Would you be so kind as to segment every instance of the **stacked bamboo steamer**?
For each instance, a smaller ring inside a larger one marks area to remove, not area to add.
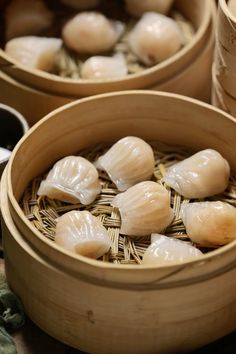
[[[210,101],[211,83],[211,70],[214,40],[215,0],[209,0],[205,1],[199,0],[175,0],[174,6],[194,27],[195,33],[190,42],[177,53],[170,58],[159,64],[144,70],[140,73],[129,75],[125,78],[120,80],[92,81],[68,79],[35,70],[28,69],[16,62],[6,55],[4,51],[0,49],[0,83],[1,97],[2,101],[15,107],[25,115],[31,125],[38,121],[41,117],[55,108],[79,98],[107,92],[134,89],[149,89],[173,92],[197,98],[206,101]]]
[[[235,151],[236,147],[236,121],[222,110],[193,99],[174,94],[139,90],[105,94],[94,97],[85,98],[57,109],[32,127],[18,144],[11,157],[3,176],[1,194],[4,247],[7,278],[12,288],[19,296],[29,317],[42,329],[52,336],[69,345],[94,354],[143,354],[188,352],[229,333],[236,329],[236,241],[211,252],[198,259],[189,262],[157,267],[153,266],[117,264],[99,261],[69,253],[47,238],[33,225],[23,212],[20,204],[23,193],[31,180],[45,172],[56,160],[85,148],[91,147],[101,142],[115,142],[120,138],[131,134],[149,141],[157,140],[172,145],[182,145],[197,150],[213,148],[219,151],[229,162],[233,173],[236,173]]]
[[[236,118],[236,0],[219,0],[218,9],[216,35],[216,41],[215,54],[212,72],[213,81],[212,94],[212,103],[218,107],[228,112]]]

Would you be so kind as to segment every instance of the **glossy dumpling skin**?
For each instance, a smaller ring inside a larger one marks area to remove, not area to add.
[[[122,54],[111,57],[99,56],[93,56],[86,60],[82,66],[81,73],[81,78],[86,79],[112,79],[121,78],[127,75],[128,71],[127,65],[124,56]]]
[[[85,10],[93,8],[97,6],[100,2],[100,0],[61,0],[62,3],[75,9],[80,10]]]
[[[192,241],[202,246],[218,246],[226,244],[232,241],[236,240],[236,209],[232,206],[226,203],[219,201],[215,202],[200,202],[185,204],[182,205],[180,215],[186,228],[186,232]]]
[[[146,12],[157,12],[163,14],[167,14],[171,7],[174,1],[175,0],[125,0],[126,8],[127,12],[134,16],[139,17],[145,13]]]
[[[62,45],[62,40],[58,38],[51,38],[31,36],[25,36],[12,39],[6,43],[5,52],[11,57],[22,64],[28,67],[45,71],[50,72],[54,65],[56,56],[58,52]]]
[[[98,177],[98,173],[94,165],[84,158],[79,156],[68,156],[56,162],[52,169],[49,172],[45,180],[41,182],[38,192],[38,196],[47,196],[50,198],[74,204],[81,203],[87,205],[93,202],[102,189]]]
[[[140,61],[147,65],[154,65],[162,61],[167,59],[173,55],[181,48],[183,41],[183,36],[179,27],[175,21],[167,16],[152,12],[146,12],[141,18],[134,27],[130,33],[128,37],[128,42],[129,46],[135,55],[138,57]]]
[[[55,242],[62,247],[67,250],[87,257],[94,258],[98,258],[108,252],[110,248],[112,243],[107,231],[100,221],[88,211],[71,211],[59,217],[56,225]]]
[[[124,24],[118,21],[114,21],[110,20],[100,13],[91,11],[89,12],[82,12],[78,14],[66,23],[63,29],[62,33],[63,39],[67,47],[79,53],[92,54],[96,54],[107,51],[111,50],[120,37],[124,30]]]
[[[15,37],[30,35],[35,35],[39,34],[44,30],[50,27],[53,21],[54,16],[52,12],[46,7],[45,3],[41,0],[14,0],[9,3],[6,9],[5,13],[6,31],[6,39],[7,41]]]
[[[173,211],[170,206],[170,198],[167,190],[158,183],[150,181],[144,181],[146,182],[141,182],[130,188],[125,192],[116,195],[112,202],[112,206],[119,208],[121,219],[121,228],[120,230],[121,234],[132,236],[145,236],[155,232],[159,232],[170,224],[173,219],[174,215]]]
[[[152,234],[151,244],[146,250],[143,256],[142,263],[146,265],[154,265],[158,266],[169,265],[173,263],[182,262],[188,261],[202,255],[202,252],[195,247],[189,244],[184,241],[179,240],[172,237],[168,237],[164,235],[156,234]]]
[[[211,196],[223,192],[226,188],[229,182],[230,170],[228,162],[216,151],[212,149],[207,149],[199,152],[169,168],[164,178],[166,184],[176,190],[181,195],[187,198],[202,198]]]
[[[95,166],[99,169],[106,171],[111,179],[120,191],[126,190],[137,183],[143,181],[150,179],[154,171],[154,166],[155,164],[153,151],[150,145],[143,140],[137,137],[128,136],[119,140],[103,155],[95,162]]]

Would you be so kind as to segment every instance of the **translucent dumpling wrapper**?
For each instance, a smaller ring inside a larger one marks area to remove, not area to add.
[[[192,241],[202,246],[211,247],[224,245],[236,240],[236,208],[227,203],[219,201],[214,202],[210,202],[199,202],[184,204],[182,205],[180,215],[186,228],[187,235],[189,236]]]
[[[111,50],[114,46],[122,34],[124,30],[124,24],[118,21],[110,20],[100,13],[90,11],[92,12],[82,12],[78,14],[66,23],[63,29],[62,33],[63,39],[67,47],[79,53],[92,54],[96,54],[107,51]]]
[[[144,14],[131,31],[128,37],[128,42],[129,46],[133,52],[139,59],[142,62],[147,65],[153,65],[163,61],[167,59],[176,53],[181,47],[184,42],[184,38],[182,33],[179,27],[176,22],[172,19],[164,15],[152,12],[148,12]]]
[[[127,65],[123,54],[118,54],[112,57],[98,56],[91,57],[85,61],[82,66],[81,73],[81,78],[86,79],[113,79],[125,77],[127,75],[128,71]]]
[[[85,10],[89,9],[94,8],[99,5],[100,1],[101,0],[61,0],[62,3],[75,9],[80,10]]]
[[[202,198],[211,196],[223,192],[226,188],[229,182],[230,170],[228,162],[216,151],[212,149],[206,149],[199,152],[169,168],[164,178],[166,184],[174,189],[181,195],[187,198]]]
[[[121,139],[117,142],[103,155],[95,162],[95,166],[99,169],[106,171],[111,179],[120,191],[123,191],[136,184],[136,183],[150,179],[154,171],[155,162],[154,157],[153,151],[150,145],[143,140],[137,137],[130,136]]]
[[[5,13],[6,31],[6,39],[7,41],[13,38],[21,36],[32,35],[38,35],[43,31],[49,28],[52,24],[54,17],[53,13],[46,7],[45,3],[41,0],[14,0],[9,3],[6,9]]]
[[[169,265],[173,263],[183,262],[191,260],[202,255],[202,252],[195,247],[184,241],[179,240],[172,237],[168,237],[164,235],[156,234],[152,234],[151,240],[151,244],[146,250],[143,256],[142,264],[158,266]]]
[[[127,12],[136,17],[140,17],[141,16],[146,12],[157,12],[163,14],[167,14],[169,11],[174,1],[175,0],[125,0],[126,8]]]
[[[98,177],[98,173],[94,165],[84,158],[79,156],[68,156],[56,162],[48,174],[45,180],[41,182],[38,192],[38,196],[47,196],[50,198],[74,204],[81,203],[87,205],[94,201],[101,190],[101,186]]]
[[[5,160],[9,158],[11,154],[11,151],[7,149],[0,147],[0,163]]]
[[[170,197],[168,191],[161,185],[155,182],[149,181],[141,182],[130,188],[125,192],[116,195],[112,202],[113,206],[118,208],[121,216],[121,226],[120,233],[131,236],[144,236],[149,235],[152,233],[159,232],[168,226],[173,219],[174,215],[173,211],[170,206]]]
[[[99,220],[88,211],[71,211],[59,217],[57,222],[55,236],[55,242],[62,247],[67,250],[77,254],[92,258],[98,258],[102,256],[109,251],[112,244],[111,240],[106,229]]]
[[[55,62],[56,57],[62,45],[62,40],[58,38],[52,38],[32,36],[25,36],[12,39],[6,43],[5,51],[10,57],[24,65],[29,68],[37,69],[49,72],[53,69]]]

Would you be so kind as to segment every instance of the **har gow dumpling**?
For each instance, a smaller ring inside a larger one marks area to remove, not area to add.
[[[141,182],[130,188],[125,192],[116,195],[112,202],[112,206],[119,208],[121,219],[121,234],[133,236],[145,236],[155,232],[159,232],[169,225],[173,219],[174,215],[173,211],[170,206],[170,197],[168,191],[161,185],[155,182],[149,181]]]
[[[124,24],[120,22],[107,19],[103,14],[96,12],[83,12],[78,14],[73,18],[66,23],[63,29],[62,33],[63,39],[67,47],[79,53],[93,54],[97,54],[103,52],[111,50],[122,34],[124,30]]]
[[[50,198],[74,204],[79,203],[87,205],[93,202],[102,189],[98,177],[98,173],[94,165],[84,158],[79,156],[68,156],[56,162],[53,167],[49,172],[45,180],[41,182],[38,192],[38,196],[47,196]]]
[[[228,184],[230,172],[230,168],[228,162],[216,151],[212,149],[207,149],[201,151],[182,161],[170,167],[165,175],[164,180],[166,184],[174,189],[181,195],[187,198],[202,198],[211,196],[223,192],[226,188]]]
[[[163,14],[167,14],[171,7],[174,1],[175,0],[125,0],[126,8],[127,12],[134,16],[139,17],[145,13],[146,12],[157,12]]]
[[[100,0],[61,0],[62,3],[75,9],[80,10],[84,10],[93,8],[97,6],[100,2]]]
[[[94,163],[96,167],[101,170],[105,170],[115,185],[117,186],[118,190],[123,191],[127,189],[137,183],[143,181],[150,179],[153,173],[155,164],[153,151],[150,145],[143,140],[137,137],[129,136],[121,139],[117,142],[103,155]]]
[[[107,231],[100,221],[88,211],[71,211],[59,217],[56,225],[55,242],[62,247],[67,250],[87,257],[94,258],[98,258],[108,252],[112,244],[112,243]]]
[[[151,244],[146,250],[143,256],[142,264],[147,265],[154,265],[158,266],[167,265],[178,262],[185,262],[202,255],[202,252],[195,247],[191,245],[186,242],[176,239],[172,237],[168,237],[164,235],[156,234],[152,234],[151,239]]]
[[[180,215],[186,228],[186,232],[192,241],[202,246],[218,246],[226,244],[236,240],[236,209],[229,204],[220,201],[212,202],[199,202],[183,204],[181,207]]]
[[[183,35],[179,27],[176,22],[172,19],[164,15],[152,12],[146,12],[133,28],[128,37],[128,43],[130,47],[134,54],[138,57],[140,61],[147,65],[153,65],[158,63],[170,57],[176,53],[181,47],[183,43]]]
[[[118,54],[112,57],[98,56],[91,57],[85,61],[82,66],[81,73],[81,78],[86,79],[110,79],[119,78],[123,77],[127,75],[128,70],[124,56],[122,54]]]
[[[14,59],[27,67],[41,70],[49,72],[52,70],[55,62],[55,58],[58,52],[62,45],[62,40],[58,38],[51,38],[31,36],[25,36],[12,39],[6,43],[5,52]]]

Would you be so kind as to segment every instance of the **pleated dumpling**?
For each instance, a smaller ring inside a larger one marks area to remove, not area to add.
[[[143,256],[142,264],[158,266],[168,265],[172,263],[188,261],[202,255],[202,252],[195,247],[184,241],[179,240],[172,237],[168,237],[164,235],[156,234],[152,234],[151,239],[151,244],[146,250]]]
[[[128,42],[129,46],[133,52],[144,64],[149,65],[154,65],[170,57],[176,53],[181,47],[183,43],[183,35],[179,27],[176,22],[172,19],[164,15],[152,12],[146,12],[133,28],[129,34],[128,38]]]
[[[121,234],[133,236],[144,236],[149,235],[152,233],[159,232],[168,226],[173,219],[174,215],[173,211],[170,206],[170,197],[168,191],[161,185],[155,182],[149,181],[141,182],[130,188],[125,192],[116,195],[112,202],[112,206],[119,208],[121,219]]]
[[[58,52],[62,45],[62,40],[58,38],[51,38],[31,36],[25,36],[12,39],[6,43],[5,52],[14,59],[18,61],[27,67],[41,70],[49,72],[53,69],[55,61],[56,56]]]
[[[38,192],[38,196],[47,196],[50,198],[74,204],[79,202],[85,205],[92,203],[100,192],[101,190],[101,186],[98,177],[98,173],[94,165],[84,158],[79,156],[68,156],[56,162],[53,167],[49,172],[45,180],[41,182]]]
[[[184,204],[182,205],[180,215],[186,228],[186,231],[191,240],[199,245],[208,247],[209,246],[218,246],[226,244],[236,240],[236,208],[229,204],[219,201],[214,202],[199,202]]]
[[[226,188],[229,182],[230,170],[228,162],[216,151],[212,149],[206,149],[199,152],[169,168],[164,178],[166,184],[176,190],[181,195],[187,198],[202,198],[211,196],[223,192]]]
[[[134,16],[138,17],[142,16],[145,12],[157,12],[163,14],[167,14],[169,11],[174,1],[175,0],[125,0],[126,8],[127,12]]]
[[[41,0],[12,0],[7,7],[5,12],[6,32],[6,39],[7,41],[13,38],[21,36],[33,35],[37,35],[51,26],[53,21],[53,13],[46,7],[45,3]]]
[[[124,24],[118,21],[110,20],[100,13],[90,11],[92,12],[82,12],[78,14],[66,23],[63,29],[62,33],[63,39],[67,47],[79,53],[92,54],[96,54],[107,51],[111,50],[120,37],[124,30]]]
[[[99,220],[88,211],[71,211],[59,217],[56,227],[55,242],[62,247],[67,250],[87,257],[94,258],[98,258],[108,252],[112,244],[111,240],[106,229]]]
[[[112,57],[98,56],[93,56],[86,60],[82,66],[81,73],[81,78],[86,79],[113,79],[125,77],[127,75],[128,71],[127,65],[123,54],[120,53]]]
[[[95,166],[99,169],[106,171],[111,179],[120,191],[126,190],[137,183],[143,181],[150,179],[154,171],[154,166],[155,164],[153,151],[150,145],[143,140],[137,137],[129,136],[121,139],[117,142],[102,156],[95,162]]]
[[[61,0],[62,3],[73,8],[77,10],[85,10],[89,9],[94,8],[100,3],[100,0]]]

